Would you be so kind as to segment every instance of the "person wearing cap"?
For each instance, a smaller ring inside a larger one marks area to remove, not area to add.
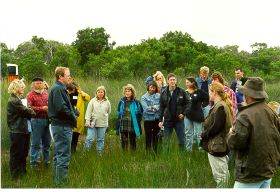
[[[235,179],[234,188],[270,188],[272,178],[280,164],[280,121],[275,111],[268,106],[265,101],[268,97],[267,93],[265,91],[265,83],[261,77],[250,77],[243,86],[240,86],[239,89],[244,95],[246,105],[240,108],[239,112],[233,127],[230,130],[227,140],[229,148],[236,152],[235,169]]]
[[[51,138],[49,130],[48,109],[48,93],[45,89],[44,80],[40,77],[34,77],[32,80],[32,90],[27,95],[27,99],[28,105],[37,113],[31,117],[31,125],[32,129],[31,136],[30,159],[30,163],[31,167],[38,167],[40,163],[40,146],[42,143],[42,158],[44,165],[49,165],[50,161],[50,148]]]

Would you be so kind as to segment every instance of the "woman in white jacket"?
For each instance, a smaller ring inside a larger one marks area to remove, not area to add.
[[[97,137],[97,142],[96,147],[99,154],[101,155],[102,152],[104,147],[105,133],[108,126],[108,123],[109,115],[111,112],[111,106],[109,101],[107,97],[106,96],[106,90],[104,86],[99,86],[96,91],[96,96],[92,99],[90,101],[87,107],[85,118],[86,122],[84,127],[88,127],[86,140],[85,147],[86,150],[89,151],[95,138]]]

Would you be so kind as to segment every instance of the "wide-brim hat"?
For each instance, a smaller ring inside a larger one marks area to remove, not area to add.
[[[268,94],[265,91],[265,83],[263,79],[259,77],[249,77],[245,84],[242,86],[238,86],[238,90],[245,95],[249,96],[255,99],[264,99],[268,98]]]

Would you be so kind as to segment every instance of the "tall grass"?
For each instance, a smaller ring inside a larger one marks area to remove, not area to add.
[[[108,96],[112,106],[112,114],[110,115],[109,130],[106,135],[104,154],[100,157],[98,156],[94,146],[87,154],[83,152],[82,147],[84,136],[82,136],[77,153],[72,154],[69,172],[69,179],[68,188],[214,188],[215,185],[206,153],[195,150],[191,153],[182,152],[178,150],[177,140],[174,133],[168,150],[165,143],[162,143],[161,148],[157,154],[145,151],[145,141],[144,134],[138,139],[136,152],[130,151],[126,152],[122,151],[119,137],[115,135],[115,125],[117,105],[122,95],[122,87],[128,83],[132,83],[136,88],[138,100],[146,92],[146,88],[144,84],[144,79],[140,79],[115,81],[104,79],[92,79],[80,78],[76,79],[83,90],[92,96],[94,96],[96,88],[101,85],[106,86]],[[40,171],[32,170],[27,165],[28,171],[28,175],[24,178],[16,182],[11,180],[9,172],[9,137],[6,119],[6,106],[8,97],[7,90],[8,83],[4,81],[1,84],[1,188],[53,188],[53,174],[52,165],[48,168],[42,167]],[[267,85],[267,91],[270,97],[270,101],[274,100],[279,102],[280,94],[280,82]],[[272,188],[280,188],[280,168],[272,181]],[[231,177],[228,187],[233,187],[233,161],[231,161],[230,168]],[[178,86],[184,87],[184,79],[179,77]],[[47,79],[50,85],[55,81],[52,79]],[[30,86],[26,86],[26,93],[30,90]]]
[[[160,151],[157,155],[153,152],[147,153],[144,148],[144,138],[139,139],[136,153],[132,151],[123,152],[120,147],[120,142],[117,137],[107,134],[106,139],[106,147],[102,156],[98,156],[94,148],[88,153],[83,152],[80,147],[78,152],[72,155],[69,172],[69,179],[68,188],[207,188],[211,188],[215,187],[215,183],[212,178],[211,170],[207,158],[207,154],[196,151],[188,154],[180,151],[174,141],[169,148],[173,149],[169,151],[164,150]],[[52,168],[43,168],[39,171],[28,169],[28,176],[16,182],[10,180],[8,164],[8,156],[6,153],[2,159],[2,188],[49,188],[53,187],[53,177]],[[232,187],[232,179],[230,184]],[[174,136],[173,141],[176,139]]]

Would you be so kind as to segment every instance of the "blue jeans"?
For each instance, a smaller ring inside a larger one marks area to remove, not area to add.
[[[101,153],[103,151],[104,145],[105,136],[106,128],[97,127],[99,128],[94,127],[92,128],[88,128],[87,131],[87,135],[86,139],[85,148],[87,151],[90,150],[91,147],[93,143],[95,138],[97,137],[97,141],[96,148],[99,153]]]
[[[272,179],[267,179],[269,180],[265,180],[254,183],[243,183],[236,181],[235,180],[234,187],[235,188],[270,188],[271,183]]]
[[[210,105],[205,106],[207,107],[202,108],[204,116],[205,119],[208,115],[210,110]]]
[[[49,128],[49,124],[48,119],[44,118],[32,118],[31,121],[32,130],[31,134],[31,138],[30,157],[30,165],[35,165],[40,159],[40,146],[42,143],[42,159],[45,164],[48,164],[50,160],[50,148],[51,138]]]
[[[67,182],[68,168],[70,163],[71,149],[72,131],[72,127],[70,126],[64,126],[52,125],[52,130],[54,141],[54,180],[55,186],[61,186]]]
[[[192,151],[193,139],[198,146],[199,146],[200,141],[201,137],[202,129],[202,123],[200,122],[196,122],[192,121],[189,119],[185,117],[184,120],[185,127],[186,143],[186,147],[187,151]]]
[[[178,120],[174,122],[168,121],[164,121],[164,127],[165,133],[167,137],[167,141],[170,141],[172,135],[173,129],[174,128],[176,133],[179,144],[181,147],[184,146],[185,140],[184,122],[183,120],[182,120]]]

